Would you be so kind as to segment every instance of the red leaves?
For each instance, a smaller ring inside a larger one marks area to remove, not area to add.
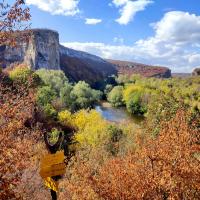
[[[26,30],[28,27],[29,26],[25,23],[30,20],[31,16],[30,13],[30,9],[26,7],[24,7],[24,1],[20,0],[16,0],[12,7],[3,1],[3,3],[1,3],[0,20],[0,45],[11,45],[15,46],[16,45],[16,41],[21,41],[26,40],[29,34],[28,33],[20,34],[16,33],[19,31]]]
[[[180,200],[184,199],[191,200],[199,199],[200,191],[200,176],[199,178],[200,169],[199,160],[194,155],[194,151],[199,154],[200,153],[199,148],[196,147],[199,133],[192,127],[188,123],[187,114],[184,110],[179,110],[174,119],[164,124],[157,138],[155,139],[147,139],[146,144],[136,141],[138,148],[135,153],[128,154],[123,157],[112,157],[98,166],[90,160],[81,163],[82,158],[78,157],[77,160],[72,167],[71,174],[63,181],[63,185],[68,192],[67,194],[78,199],[84,196],[82,199],[129,200],[159,200],[172,199]]]
[[[0,180],[0,199],[18,199],[22,195],[20,191],[15,191],[17,185],[18,187],[24,170],[30,166],[30,160],[32,152],[34,145],[42,133],[34,127],[28,128],[25,125],[25,121],[28,119],[33,118],[35,103],[34,96],[31,94],[35,94],[34,93],[33,89],[27,88],[9,81],[9,80],[4,74],[0,74],[0,139]]]

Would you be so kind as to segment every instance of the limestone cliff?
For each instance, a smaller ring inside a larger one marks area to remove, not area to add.
[[[17,47],[13,48],[6,46],[0,46],[0,63],[3,63],[3,67],[6,67],[14,63],[23,63],[35,70],[42,68],[50,69],[63,70],[68,77],[73,81],[85,80],[87,82],[92,84],[101,80],[109,76],[117,73],[114,65],[104,60],[97,56],[92,55],[85,52],[78,51],[59,45],[59,36],[57,32],[51,30],[45,29],[31,29],[31,35],[29,41],[18,44]]]
[[[18,43],[17,47],[14,48],[6,46],[2,46],[0,49],[0,58],[3,62],[3,66],[7,66],[13,63],[22,63],[26,64],[35,70],[38,69],[42,68],[53,69],[60,69],[59,45],[59,36],[57,32],[44,29],[35,29],[31,31],[31,35],[28,42]]]
[[[200,68],[197,68],[193,70],[192,75],[195,76],[200,76]]]

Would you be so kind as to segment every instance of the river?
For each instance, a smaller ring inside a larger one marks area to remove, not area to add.
[[[102,102],[100,105],[96,105],[95,108],[95,110],[101,114],[103,118],[109,121],[114,122],[120,123],[123,122],[133,122],[135,124],[139,125],[144,119],[144,117],[138,116],[133,116],[128,113],[125,108],[116,108],[112,107],[109,103],[105,102]]]

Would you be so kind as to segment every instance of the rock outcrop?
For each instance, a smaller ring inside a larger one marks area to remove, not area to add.
[[[18,43],[16,47],[15,48],[7,46],[2,46],[0,49],[0,58],[3,62],[3,66],[7,66],[13,63],[23,63],[35,70],[42,68],[51,69],[60,69],[59,45],[59,36],[57,32],[48,30],[46,29],[35,29],[31,31],[31,35],[30,36],[29,41],[22,42]]]
[[[200,76],[200,68],[197,68],[193,70],[192,75],[195,76]]]
[[[113,60],[106,60],[109,62],[115,65],[119,75],[120,74],[121,74],[130,76],[134,74],[138,74],[145,77],[149,77],[164,78],[170,78],[171,76],[171,71],[170,69],[166,67],[154,66],[147,65],[139,63],[125,61]]]
[[[57,32],[51,30],[45,29],[33,29],[30,36],[29,41],[20,43],[14,48],[6,46],[0,46],[0,63],[3,63],[3,67],[6,67],[14,63],[23,63],[35,70],[42,68],[59,70],[63,70],[68,77],[73,81],[83,80],[91,84],[102,80],[112,75],[118,73],[114,65],[108,62],[97,56],[92,55],[85,52],[78,51],[59,45],[59,36]]]

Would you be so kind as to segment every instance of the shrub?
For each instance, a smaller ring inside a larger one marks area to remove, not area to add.
[[[180,109],[176,114],[174,118],[164,124],[157,139],[148,138],[145,144],[142,143],[139,135],[137,142],[138,147],[136,151],[123,157],[111,157],[105,161],[102,159],[100,163],[98,152],[92,158],[92,160],[83,158],[77,155],[71,164],[71,169],[63,182],[66,184],[64,188],[65,193],[79,198],[84,195],[84,199],[107,199],[111,200],[122,199],[126,200],[141,199],[145,200],[150,199],[156,199],[160,200],[169,199],[175,199],[180,200],[184,199],[191,200],[198,200],[200,193],[199,184],[200,180],[199,173],[199,159],[196,153],[199,152],[198,137],[198,132],[187,124],[187,113]],[[94,162],[94,157],[98,162]]]
[[[123,95],[126,103],[127,110],[132,114],[143,114],[147,112],[147,102],[148,100],[144,98],[148,91],[143,87],[139,86],[131,85],[130,86],[128,85],[124,91]]]
[[[73,86],[69,84],[66,84],[65,86],[60,89],[60,95],[59,95],[62,102],[65,106],[67,108],[70,110],[73,110],[73,106],[72,108],[73,103],[73,99],[71,97],[71,95],[70,95],[73,88]]]
[[[108,95],[108,101],[115,107],[123,106],[124,105],[123,98],[123,87],[121,86],[118,86],[114,87]]]
[[[59,94],[61,89],[67,85],[68,84],[68,80],[63,71],[59,70],[55,70],[39,69],[41,70],[37,70],[36,72],[44,83],[46,85],[53,89],[56,93],[58,96]]]
[[[21,83],[27,83],[28,79],[31,75],[33,72],[27,67],[23,65],[20,65],[16,67],[11,71],[9,72],[9,76],[13,81],[17,81]]]
[[[146,117],[146,127],[149,133],[150,134],[155,137],[156,136],[157,136],[160,131],[161,125],[162,122],[166,122],[173,118],[175,115],[178,109],[182,106],[184,106],[184,104],[174,98],[172,94],[168,96],[164,95],[165,94],[161,94],[159,95],[154,95],[151,100],[148,106],[148,111]]]
[[[48,104],[45,104],[42,108],[43,113],[44,111],[45,117],[50,118],[51,118],[55,119],[57,115],[57,112],[51,104],[47,103]]]
[[[63,124],[66,126],[69,126],[74,127],[75,125],[73,121],[73,116],[71,112],[67,110],[63,111],[62,111],[58,113],[58,120]]]
[[[74,137],[75,141],[79,143],[79,147],[87,147],[103,145],[103,144],[106,140],[107,137],[108,139],[107,128],[107,123],[106,121],[102,119],[101,115],[94,110],[88,111],[84,110],[80,110],[80,111],[74,114],[73,123],[74,121],[75,128],[76,126],[78,130]]]
[[[95,102],[98,102],[101,98],[102,93],[99,91],[92,89],[87,83],[83,81],[79,81],[73,88],[70,95],[73,101],[73,106],[76,110],[84,108],[88,108],[92,106]]]
[[[64,133],[63,132],[58,130],[57,128],[53,128],[51,131],[51,132],[48,133],[48,140],[52,145],[56,143],[58,141],[59,135],[60,133]]]
[[[107,84],[104,90],[104,94],[107,96],[111,91],[113,89],[113,85],[109,84]]]
[[[114,125],[110,125],[107,130],[109,138],[109,140],[107,146],[107,150],[113,155],[117,155],[117,154],[119,150],[119,143],[121,139],[122,139],[124,135],[123,136],[123,131],[121,129]]]
[[[39,88],[37,92],[36,99],[37,97],[37,103],[41,106],[46,106],[44,105],[49,104],[56,98],[56,94],[54,90],[52,90],[52,88],[48,86],[44,86],[40,88]]]

